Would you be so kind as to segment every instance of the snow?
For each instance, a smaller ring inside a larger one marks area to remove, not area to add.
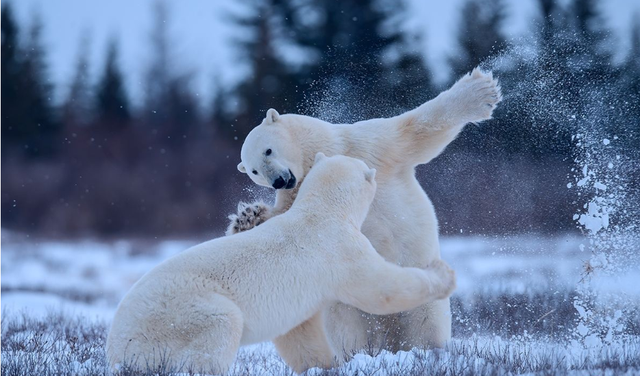
[[[609,216],[597,202],[590,202],[587,206],[587,213],[579,215],[578,222],[587,230],[595,234],[602,229],[609,227]]]
[[[86,315],[96,315],[109,320],[118,302],[132,285],[146,272],[162,261],[198,242],[192,241],[169,241],[154,243],[130,241],[120,241],[109,243],[94,241],[66,242],[2,242],[2,308],[6,309],[45,313],[47,309],[71,309]],[[458,270],[460,277],[458,293],[468,293],[472,291],[478,278],[492,274],[492,288],[500,288],[514,284],[523,286],[534,281],[543,282],[547,277],[536,276],[535,269],[555,270],[556,274],[565,275],[571,261],[556,263],[547,258],[539,258],[535,264],[530,263],[536,257],[526,253],[522,247],[515,246],[522,241],[509,240],[499,241],[460,238],[443,240],[443,257]],[[536,244],[539,240],[530,239],[523,242],[536,254],[542,250]],[[510,271],[520,268],[521,272],[515,281]],[[572,259],[575,266],[579,266],[579,261]],[[486,256],[490,252],[499,254]],[[562,246],[562,252],[568,251]],[[509,278],[501,278],[507,274]]]
[[[24,291],[19,293],[2,293],[2,304],[3,312],[7,313],[12,312],[27,313],[31,316],[42,318],[51,312],[62,312],[66,315],[73,316],[82,316],[89,319],[98,320],[110,318],[113,314],[111,310],[102,306],[71,301],[53,293],[35,292],[28,292]]]
[[[76,242],[19,240],[3,230],[2,253],[2,311],[5,316],[24,312],[33,317],[43,317],[61,311],[65,317],[82,317],[93,322],[109,324],[117,304],[131,286],[145,273],[162,261],[196,244],[196,240],[165,241],[157,242],[135,240],[107,242],[86,240]],[[509,338],[483,335],[466,338],[455,337],[446,350],[415,350],[393,354],[383,351],[374,356],[359,354],[339,368],[341,374],[371,374],[374,369],[376,375],[442,373],[450,367],[466,374],[508,373],[510,369],[517,368],[525,353],[530,362],[550,362],[554,359],[563,359],[565,366],[580,369],[586,360],[596,355],[586,352],[589,348],[602,350],[605,343],[623,331],[624,307],[630,301],[640,302],[640,286],[636,269],[631,268],[624,273],[600,276],[589,288],[605,299],[602,304],[621,305],[613,296],[625,298],[624,303],[608,317],[603,317],[609,330],[604,338],[594,335],[588,325],[581,323],[575,329],[585,340],[572,346],[556,342],[540,340],[540,334],[526,330]],[[582,275],[584,262],[588,261],[597,266],[608,262],[606,257],[595,258],[585,252],[584,237],[568,236],[552,237],[530,236],[509,237],[454,237],[441,239],[442,256],[456,271],[459,285],[453,296],[463,302],[495,296],[497,303],[508,307],[496,307],[499,316],[511,305],[499,300],[520,294],[556,294],[574,290]],[[242,347],[230,374],[286,374],[290,372],[270,342]],[[474,325],[467,317],[454,317],[454,329],[475,332]],[[581,317],[594,318],[592,309],[574,301],[575,312]],[[538,321],[554,316],[557,307],[541,309]],[[79,375],[92,367],[83,363],[77,365]],[[620,240],[625,244],[639,244],[638,238]],[[496,356],[509,356],[505,364],[499,365]],[[313,368],[306,375],[321,375],[323,370]]]
[[[190,240],[153,242],[141,241],[118,241],[109,243],[96,241],[62,242],[16,242],[2,240],[2,310],[25,311],[36,314],[45,314],[49,309],[73,312],[86,316],[110,320],[118,303],[130,287],[145,273],[162,261],[198,243]],[[458,281],[457,296],[471,296],[477,293],[519,293],[552,289],[572,289],[580,279],[584,263],[591,256],[584,253],[584,238],[569,236],[553,237],[518,236],[514,237],[455,237],[441,239],[441,256],[456,270]],[[593,287],[606,291],[619,291],[640,296],[637,276],[632,269],[628,272],[599,279]],[[580,216],[594,230],[608,224],[596,204],[590,202],[588,214]]]
[[[155,243],[128,241],[119,241],[108,243],[93,241],[65,242],[6,242],[3,238],[2,251],[2,310],[17,311],[26,310],[33,314],[44,315],[51,310],[58,310],[106,320],[110,320],[119,301],[133,284],[144,274],[160,262],[196,243],[192,241],[170,241]]]

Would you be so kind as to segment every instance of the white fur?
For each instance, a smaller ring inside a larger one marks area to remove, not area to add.
[[[334,125],[312,117],[290,114],[270,116],[250,133],[244,142],[241,153],[242,163],[253,182],[270,187],[274,176],[281,172],[290,170],[300,182],[310,171],[316,152],[323,152],[328,156],[341,154],[361,159],[377,170],[378,189],[362,231],[377,250],[386,260],[402,266],[424,267],[440,257],[437,221],[433,206],[413,174],[415,167],[434,159],[457,136],[465,124],[490,119],[493,110],[501,99],[500,89],[492,74],[475,69],[437,97],[413,110],[392,118],[367,120],[350,125]],[[384,317],[367,315],[354,308],[339,304],[324,310],[322,317],[314,319],[275,341],[277,347],[284,359],[291,364],[301,359],[318,357],[314,349],[330,349],[334,355],[347,357],[356,351],[370,346],[381,347],[394,351],[419,346],[441,347],[451,337],[451,319],[448,299],[443,299],[402,314]],[[260,223],[287,211],[299,192],[295,189],[277,189],[275,207],[269,207],[261,203],[252,206],[261,213]],[[240,224],[233,215],[228,234],[251,228],[247,220]],[[264,154],[267,149],[273,150],[269,157]],[[328,344],[320,333],[327,333]],[[278,114],[270,109],[268,114]]]
[[[297,327],[312,336],[323,335],[313,332],[319,325],[310,325],[305,329],[305,322],[321,321],[321,308],[333,302],[343,302],[370,313],[387,314],[414,308],[429,301],[448,297],[456,285],[454,274],[443,262],[436,261],[426,268],[403,268],[383,260],[360,230],[376,190],[375,172],[359,160],[342,156],[326,157],[318,154],[315,166],[300,189],[297,200],[287,212],[250,231],[202,243],[162,263],[137,282],[118,307],[107,342],[107,355],[112,368],[125,364],[136,367],[157,367],[164,362],[170,366],[184,366],[195,371],[225,373],[233,361],[239,346],[275,339]],[[291,360],[295,370],[302,371],[311,363],[328,366],[335,361],[326,348],[313,348],[313,344],[301,344],[310,352],[319,355]]]

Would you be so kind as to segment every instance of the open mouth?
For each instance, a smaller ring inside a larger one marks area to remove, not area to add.
[[[296,183],[296,177],[292,174],[290,170],[289,171],[291,176],[287,182],[284,188],[287,189],[291,189],[295,187]]]
[[[285,181],[285,177],[281,176],[280,176],[273,182],[272,187],[276,189],[291,189],[295,187],[297,182],[296,178],[293,173],[289,169],[288,174],[282,174],[286,176],[288,175],[288,176]]]

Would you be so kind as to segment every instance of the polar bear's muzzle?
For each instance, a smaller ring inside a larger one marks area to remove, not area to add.
[[[272,187],[276,189],[290,189],[295,187],[296,183],[296,178],[292,172],[289,169],[288,171],[279,175],[272,183]]]

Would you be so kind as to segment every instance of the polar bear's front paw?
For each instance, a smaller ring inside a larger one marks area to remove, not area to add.
[[[454,103],[458,103],[461,118],[460,123],[479,122],[485,120],[491,119],[493,110],[502,99],[501,89],[497,79],[494,79],[491,72],[484,72],[479,68],[475,68],[471,73],[467,74],[463,77],[450,89],[453,96]]]
[[[266,204],[259,202],[248,204],[243,202],[239,202],[237,210],[237,214],[233,214],[229,216],[230,222],[225,235],[230,235],[249,230],[265,222],[268,218],[269,208]]]
[[[456,280],[455,271],[451,269],[447,263],[440,259],[435,259],[427,268],[435,273],[437,279],[436,286],[434,289],[436,299],[444,299],[448,297],[452,294],[456,287]]]

